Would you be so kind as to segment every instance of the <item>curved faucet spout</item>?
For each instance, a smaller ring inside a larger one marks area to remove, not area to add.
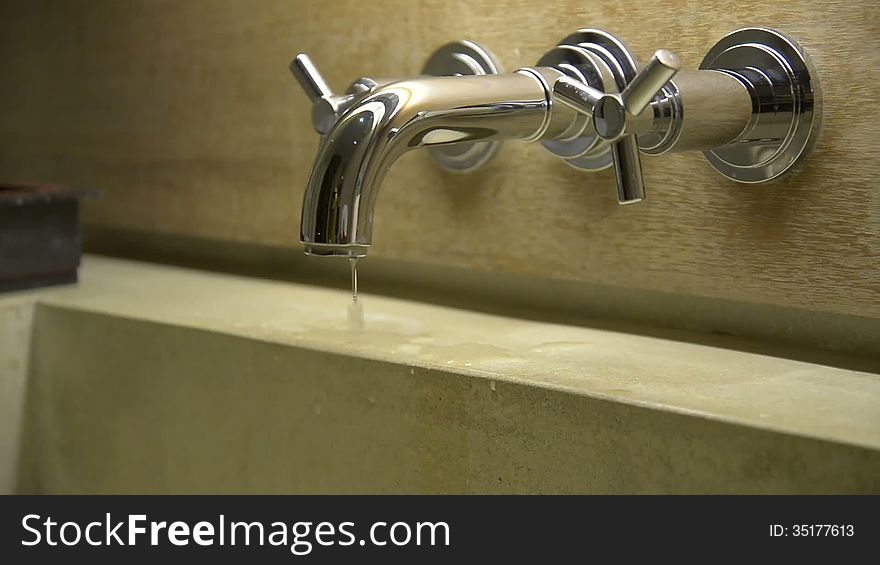
[[[380,185],[390,167],[405,152],[419,147],[500,139],[538,140],[553,130],[565,129],[551,119],[549,81],[541,74],[550,70],[523,69],[512,74],[456,77],[428,77],[394,82],[381,86],[346,110],[323,139],[310,173],[303,203],[301,237],[306,253],[314,255],[358,257],[365,255],[371,243],[373,212]]]

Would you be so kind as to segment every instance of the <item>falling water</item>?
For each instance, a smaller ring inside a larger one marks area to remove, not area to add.
[[[352,297],[352,302],[348,307],[348,323],[349,329],[356,330],[364,329],[364,314],[362,304],[358,302],[357,277],[357,257],[350,257],[351,267]]]
[[[351,271],[352,293],[353,302],[356,303],[358,299],[357,294],[358,294],[357,287],[357,265],[358,257],[350,257]]]

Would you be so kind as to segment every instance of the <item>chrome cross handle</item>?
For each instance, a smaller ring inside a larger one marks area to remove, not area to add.
[[[365,76],[353,82],[344,95],[334,95],[330,88],[308,56],[301,52],[293,60],[290,65],[290,70],[309,99],[312,104],[312,123],[315,131],[321,135],[328,133],[341,115],[361,97],[375,88],[381,83]]]
[[[294,58],[290,65],[290,70],[309,99],[312,104],[312,120],[314,129],[321,135],[326,134],[335,122],[338,115],[338,97],[334,96],[330,88],[310,59],[306,54],[300,53]]]
[[[676,55],[666,50],[658,50],[647,65],[631,80],[620,94],[605,93],[569,76],[560,77],[553,85],[554,98],[579,112],[592,117],[593,126],[598,136],[612,143],[611,149],[617,184],[619,203],[624,204],[639,202],[644,198],[644,182],[641,167],[637,137],[638,130],[637,125],[639,115],[649,107],[651,102],[664,86],[680,70],[680,61]]]

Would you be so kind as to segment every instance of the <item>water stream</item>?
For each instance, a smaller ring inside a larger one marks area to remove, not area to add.
[[[360,330],[364,328],[364,314],[363,305],[358,300],[357,269],[358,257],[350,257],[351,267],[352,297],[352,302],[348,307],[348,327],[352,330]]]

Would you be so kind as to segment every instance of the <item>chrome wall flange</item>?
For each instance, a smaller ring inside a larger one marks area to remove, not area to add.
[[[448,43],[440,47],[430,56],[423,69],[421,74],[435,76],[463,76],[500,74],[499,65],[491,52],[474,42],[463,40]],[[443,168],[453,172],[465,173],[472,172],[486,165],[497,153],[501,145],[500,141],[486,141],[488,142],[464,143],[431,147],[427,147],[428,154]]]
[[[728,178],[745,183],[757,183],[774,179],[797,165],[813,145],[820,126],[822,101],[816,72],[809,58],[795,41],[780,32],[762,28],[745,28],[730,33],[711,48],[700,65],[700,69],[721,71],[730,74],[746,85],[753,99],[753,115],[744,135],[731,144],[704,151],[704,155],[715,169]]]

